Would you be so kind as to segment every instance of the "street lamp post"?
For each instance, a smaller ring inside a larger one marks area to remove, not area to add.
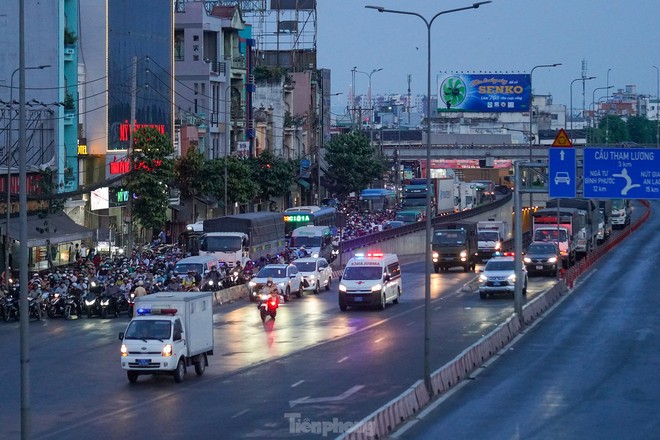
[[[659,110],[660,100],[660,69],[655,65],[651,67],[656,68],[656,79],[657,85],[656,83],[657,88],[656,95],[656,148],[660,148],[660,114]]]
[[[607,87],[603,87],[595,88],[592,93],[592,133],[594,132],[596,119],[596,114],[595,95],[596,91],[601,90],[607,90],[614,86],[605,86]],[[592,138],[592,142],[593,144],[593,140]]]
[[[381,12],[416,16],[422,20],[426,26],[427,30],[427,94],[426,159],[426,184],[427,188],[426,207],[426,230],[425,253],[425,307],[424,356],[424,379],[427,390],[433,396],[433,388],[431,383],[430,358],[430,286],[431,240],[432,236],[431,223],[431,196],[432,196],[430,167],[431,163],[431,28],[433,23],[436,18],[442,15],[460,11],[479,8],[481,5],[491,3],[490,1],[477,2],[469,6],[442,11],[437,13],[429,20],[420,14],[415,12],[387,9],[381,6],[365,6],[365,8],[374,9]]]
[[[605,116],[606,118],[605,145],[608,146],[609,140],[609,116],[608,118],[609,111],[606,110]],[[607,71],[606,87],[607,85],[608,89],[606,91],[606,108],[610,107],[609,106],[609,77],[610,71],[613,69],[609,68]]]
[[[529,162],[532,163],[532,154],[534,137],[533,132],[533,91],[532,87],[533,83],[533,73],[535,69],[540,68],[551,68],[563,65],[560,63],[555,63],[553,64],[549,64],[537,65],[532,68],[530,72],[530,104],[529,111],[530,115],[529,128]],[[529,203],[530,209],[533,205],[533,195],[530,191],[529,195],[530,205]],[[529,175],[530,171],[528,168],[527,172]],[[531,182],[531,175],[529,181]]]
[[[573,124],[573,84],[577,81],[583,81],[595,79],[596,77],[592,76],[591,77],[583,78],[584,77],[574,79],[570,84],[570,137],[572,141],[574,141]]]
[[[20,69],[20,67],[13,71],[10,77],[9,122],[8,126],[6,154],[7,173],[6,180],[6,220],[5,243],[5,286],[8,292],[10,275],[8,270],[9,266],[9,252],[10,248],[9,233],[10,217],[11,211],[10,207],[11,205],[10,188],[11,170],[12,142],[13,142],[12,135],[13,91],[13,84],[14,76]],[[24,70],[39,70],[51,67],[50,65],[38,65],[40,66],[24,67]]]
[[[368,78],[368,88],[367,99],[369,107],[368,109],[370,113],[370,119],[369,123],[370,131],[369,129],[370,137],[370,145],[373,145],[373,133],[374,109],[372,101],[371,92],[371,76],[375,73],[383,70],[383,68],[377,68],[379,69],[374,69],[369,73],[359,70],[355,70],[356,74],[357,73],[365,74]],[[362,117],[360,113],[360,127],[362,122]]]

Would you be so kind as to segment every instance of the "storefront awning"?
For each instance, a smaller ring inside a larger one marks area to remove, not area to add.
[[[310,186],[310,184],[306,181],[302,179],[299,179],[298,182],[303,188],[308,189]]]
[[[28,243],[28,247],[45,246],[48,239],[53,244],[77,241],[92,237],[94,232],[93,230],[79,225],[64,213],[57,213],[48,215],[44,217],[36,216],[28,216],[27,226]],[[20,230],[20,222],[19,218],[11,218],[9,225],[9,236],[15,240],[19,240]],[[2,220],[0,226],[4,235],[6,228],[6,220]]]

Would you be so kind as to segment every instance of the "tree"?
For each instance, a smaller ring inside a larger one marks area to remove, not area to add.
[[[151,230],[162,228],[167,221],[166,212],[169,205],[169,186],[174,177],[173,160],[167,157],[173,155],[173,145],[167,136],[160,133],[155,128],[147,127],[136,130],[133,137],[134,142],[132,156],[133,167],[127,176],[126,183],[129,194],[133,197],[132,204],[132,217],[143,227]]]
[[[191,198],[204,193],[208,186],[208,179],[203,172],[205,165],[204,155],[195,148],[189,148],[185,156],[179,158],[174,164],[174,173],[176,180],[177,186],[180,190],[183,197],[187,198]]]
[[[651,122],[645,116],[632,116],[627,119],[626,124],[627,130],[629,134],[629,141],[641,144],[649,144],[654,143],[655,139],[656,131],[655,121]]]
[[[267,150],[257,157],[249,159],[254,179],[259,187],[259,191],[262,201],[267,200],[274,196],[280,196],[287,193],[294,182],[297,168],[296,161],[288,160],[275,156],[272,152]]]
[[[599,128],[604,134],[607,129],[609,133],[607,139],[609,143],[619,143],[629,141],[629,137],[627,128],[625,122],[618,116],[613,115],[609,115],[599,121]]]
[[[366,136],[356,131],[334,137],[326,146],[326,160],[328,164],[328,169],[326,175],[326,182],[340,195],[344,196],[353,191],[357,192],[371,184],[374,179],[382,178],[385,167],[384,159],[370,143]]]
[[[225,164],[226,162],[227,178],[227,193],[228,199],[225,203],[236,203],[243,204],[251,202],[259,192],[259,185],[254,181],[249,163],[244,159],[230,156],[211,160],[205,163],[203,173],[206,178],[208,186],[206,193],[224,201]]]

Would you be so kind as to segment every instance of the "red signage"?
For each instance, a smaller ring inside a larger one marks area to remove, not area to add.
[[[111,175],[117,175],[127,173],[130,169],[130,162],[128,158],[124,157],[117,160],[117,157],[115,156],[114,160],[109,163],[109,171]],[[134,170],[140,170],[151,171],[153,168],[148,165],[143,161],[134,164]],[[161,166],[163,160],[154,160],[153,162],[155,167]]]
[[[129,141],[131,130],[131,125],[128,120],[124,123],[120,124],[119,129],[119,137],[120,141]],[[165,134],[165,125],[161,124],[138,124],[134,124],[135,130],[142,128],[154,128],[161,134]]]

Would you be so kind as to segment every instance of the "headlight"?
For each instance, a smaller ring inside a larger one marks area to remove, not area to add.
[[[248,283],[250,287],[254,287],[258,284],[254,281],[251,281]]]
[[[127,346],[124,344],[122,344],[120,350],[121,356],[124,357],[128,356],[129,353],[128,352]]]
[[[234,272],[233,273],[234,276],[238,276],[238,272],[236,271]]]
[[[209,280],[208,283],[208,284],[212,286],[214,283],[214,281],[213,280]]]
[[[288,283],[284,282],[280,282],[279,281],[278,286],[283,287]]]
[[[524,262],[529,264],[530,263],[532,262],[531,258],[527,257],[524,257],[523,260]]]
[[[88,306],[89,306],[93,305],[95,301],[93,300],[89,301],[91,300],[85,300],[85,304]]]
[[[554,263],[553,264],[557,262],[557,258],[556,257],[552,257],[548,259],[549,264],[550,263]]]
[[[105,300],[101,300],[100,304],[102,305],[100,306],[108,306],[110,301],[109,299],[103,299]]]
[[[437,258],[439,257],[439,253],[437,252],[433,252],[432,255],[433,258]]]
[[[162,352],[162,356],[167,357],[173,356],[172,355],[172,345],[170,344],[166,344],[163,348]]]
[[[319,253],[317,252],[318,253],[313,253],[312,256],[313,258],[317,258],[319,257]]]
[[[467,256],[467,251],[463,250],[465,251],[461,251],[459,255],[461,256],[459,257],[466,258]]]
[[[371,290],[372,292],[376,292],[382,290],[382,284],[377,284],[373,286],[372,286]]]
[[[316,275],[314,274],[312,274],[307,277],[311,280],[314,280],[316,277]]]
[[[511,274],[507,277],[509,281],[515,282],[516,280],[516,276],[515,274]]]
[[[91,283],[91,287],[96,287],[96,284],[93,280]]]
[[[339,291],[342,292],[346,292],[347,290],[346,286],[342,284],[340,284],[338,288]]]
[[[260,294],[260,296],[259,296],[262,301],[265,301],[269,299],[270,295],[266,294]]]
[[[479,277],[479,281],[483,283],[487,281],[488,277],[486,275],[482,274]]]
[[[499,242],[497,242],[495,246],[496,251],[497,250],[501,250],[501,243]]]

